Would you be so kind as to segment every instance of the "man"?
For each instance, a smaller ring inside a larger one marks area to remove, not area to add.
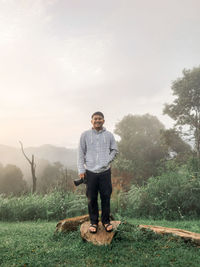
[[[84,180],[85,176],[87,180],[86,189],[86,194],[88,198],[88,208],[90,219],[91,224],[89,230],[92,233],[96,233],[98,226],[99,217],[98,204],[97,200],[98,198],[98,192],[100,193],[102,214],[101,215],[101,220],[104,227],[107,232],[110,232],[114,229],[110,223],[110,197],[112,192],[111,175],[110,163],[112,162],[118,152],[116,142],[112,133],[106,130],[103,126],[104,122],[105,122],[103,112],[95,112],[92,116],[91,122],[93,127],[89,130],[83,132],[80,138],[78,158],[78,167],[79,177]]]

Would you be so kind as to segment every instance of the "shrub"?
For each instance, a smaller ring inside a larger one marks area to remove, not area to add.
[[[189,173],[187,167],[182,166],[179,170],[175,171],[169,171],[157,177],[153,177],[149,179],[146,185],[141,187],[137,187],[133,185],[129,191],[121,195],[121,202],[123,206],[122,213],[124,215],[132,217],[153,217],[159,219],[182,219],[185,217],[200,217],[200,176]]]
[[[57,220],[65,218],[83,214],[87,212],[86,198],[82,195],[72,193],[52,192],[52,193],[44,195],[31,194],[26,196],[16,197],[11,196],[7,197],[0,195],[0,220],[12,221],[39,220],[37,219],[53,220]]]

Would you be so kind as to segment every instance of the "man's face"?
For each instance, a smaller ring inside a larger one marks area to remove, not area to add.
[[[94,129],[96,129],[98,131],[102,129],[103,127],[103,125],[105,121],[103,117],[99,115],[94,115],[91,121],[92,124]]]

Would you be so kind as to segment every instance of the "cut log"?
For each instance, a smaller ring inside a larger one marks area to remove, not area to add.
[[[73,231],[77,230],[78,226],[82,224],[84,222],[89,221],[89,215],[87,214],[88,215],[84,215],[71,218],[65,219],[62,220],[57,223],[55,232],[64,232]],[[113,220],[114,220],[114,218],[112,214],[110,214],[110,219]],[[101,216],[101,211],[99,211],[99,216]]]
[[[98,227],[97,233],[96,234],[90,233],[89,229],[90,225],[90,222],[85,222],[81,225],[80,230],[82,239],[86,241],[91,242],[95,245],[109,245],[111,242],[116,232],[117,227],[118,227],[121,222],[119,221],[112,221],[109,223],[111,223],[113,227],[113,231],[111,232],[106,232],[101,222],[99,222]]]
[[[89,219],[89,215],[82,215],[84,216],[80,216],[66,219],[59,221],[57,225],[56,226],[56,231],[54,232],[64,232],[73,231],[77,230],[78,226],[82,224],[84,222],[88,221]]]
[[[144,229],[149,229],[155,232],[155,233],[164,235],[165,234],[172,234],[172,235],[180,237],[187,241],[189,240],[193,242],[198,245],[200,245],[200,234],[180,229],[174,228],[170,228],[158,226],[148,225],[139,225],[139,228]]]

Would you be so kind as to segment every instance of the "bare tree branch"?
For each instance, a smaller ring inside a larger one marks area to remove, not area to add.
[[[21,146],[21,149],[23,154],[31,166],[32,179],[33,183],[32,192],[35,193],[36,189],[36,183],[37,179],[35,173],[36,165],[34,161],[34,155],[32,155],[32,162],[25,153],[24,151],[23,144],[20,140],[19,142]]]
[[[26,154],[25,154],[22,142],[20,140],[19,142],[21,146],[21,149],[23,154],[30,164],[32,164],[31,160],[30,160]]]

